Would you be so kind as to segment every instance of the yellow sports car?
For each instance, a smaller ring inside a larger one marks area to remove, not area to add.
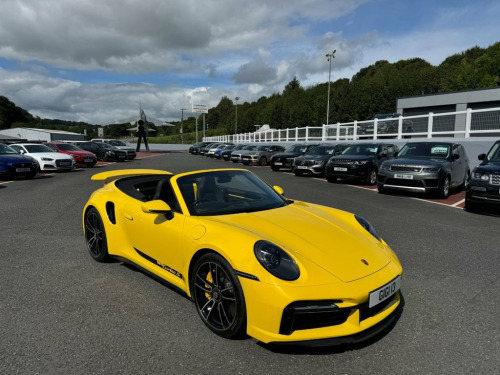
[[[247,334],[264,343],[332,344],[361,341],[376,334],[392,322],[399,304],[402,268],[396,255],[378,235],[368,221],[351,213],[323,206],[285,198],[280,186],[271,187],[251,172],[241,169],[225,169],[194,171],[176,175],[162,170],[134,169],[104,172],[94,175],[91,180],[104,181],[104,186],[93,193],[83,211],[83,228],[88,250],[93,259],[102,262],[112,257],[129,261],[161,278],[182,290],[192,299],[202,320],[209,329],[222,337],[233,338]]]

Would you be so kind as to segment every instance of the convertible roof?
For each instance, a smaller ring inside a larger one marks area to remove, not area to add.
[[[123,170],[118,170],[102,172],[94,175],[91,178],[91,180],[98,181],[104,181],[104,185],[108,183],[119,178],[130,177],[134,176],[157,175],[173,175],[173,173],[166,171],[162,170],[150,169],[125,169]]]

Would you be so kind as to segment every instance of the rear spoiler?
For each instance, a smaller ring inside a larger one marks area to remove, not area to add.
[[[91,180],[96,181],[104,181],[105,185],[112,181],[120,178],[137,176],[156,175],[173,175],[173,173],[166,171],[162,170],[150,169],[126,169],[122,170],[118,170],[102,172],[94,175],[91,178]]]

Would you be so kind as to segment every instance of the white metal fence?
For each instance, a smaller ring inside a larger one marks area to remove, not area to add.
[[[465,111],[444,113],[431,113],[423,115],[362,121],[355,121],[347,123],[341,123],[312,127],[276,129],[231,135],[204,137],[203,141],[214,142],[253,143],[258,142],[311,142],[394,138],[399,139],[414,138],[461,137],[467,138],[477,136],[500,136],[500,108],[490,108],[474,110],[469,109]]]

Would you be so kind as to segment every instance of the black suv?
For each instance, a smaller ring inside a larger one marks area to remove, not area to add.
[[[433,142],[411,142],[402,147],[396,158],[383,162],[378,175],[377,187],[380,193],[384,193],[388,190],[394,190],[427,193],[436,193],[440,198],[447,199],[451,188],[467,188],[470,181],[469,159],[463,146],[457,143],[437,141]]]
[[[273,171],[278,171],[282,168],[291,169],[293,166],[293,159],[308,152],[312,148],[317,145],[309,144],[296,144],[288,147],[284,152],[275,154],[271,157],[270,166]]]
[[[127,152],[119,149],[107,143],[101,142],[84,142],[79,144],[78,148],[79,147],[84,150],[89,151],[95,154],[98,160],[107,161],[123,161],[127,160]]]
[[[326,166],[326,177],[329,182],[336,182],[337,178],[348,178],[361,179],[365,183],[369,185],[375,185],[377,181],[377,175],[381,164],[388,159],[392,159],[399,150],[397,146],[393,144],[381,143],[359,143],[361,144],[352,145],[345,149],[341,155],[330,158]]]
[[[202,147],[204,147],[209,144],[207,143],[209,142],[199,142],[189,147],[189,153],[194,154],[192,155],[197,155]]]
[[[500,140],[495,142],[487,154],[482,154],[478,155],[478,159],[482,162],[472,170],[471,181],[466,193],[465,208],[469,211],[477,211],[481,207],[495,207],[500,208]]]

